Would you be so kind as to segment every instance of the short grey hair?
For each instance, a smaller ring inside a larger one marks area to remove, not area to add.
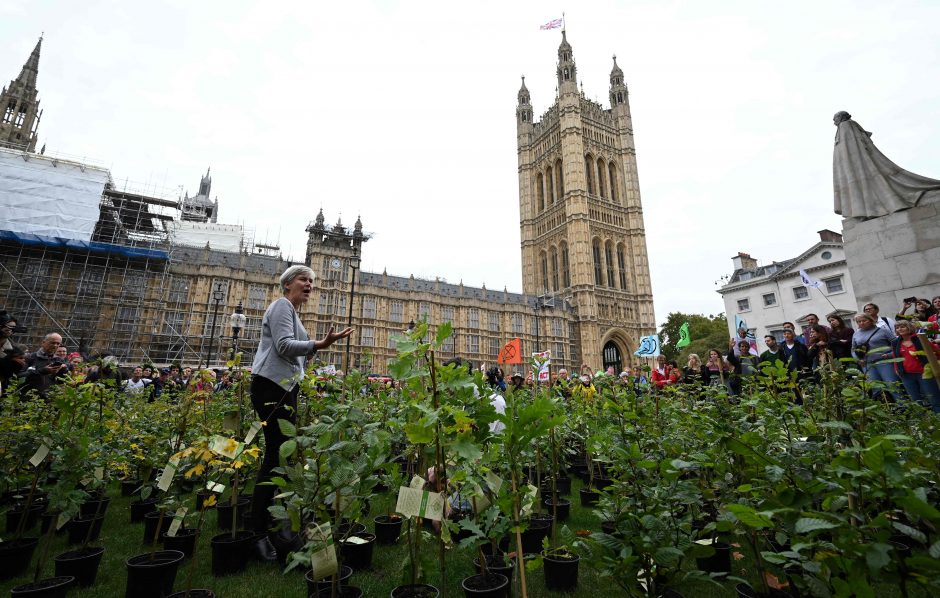
[[[279,280],[282,292],[286,293],[286,286],[290,284],[296,277],[302,274],[306,274],[315,280],[316,276],[312,269],[305,265],[294,265],[286,269],[281,276]]]

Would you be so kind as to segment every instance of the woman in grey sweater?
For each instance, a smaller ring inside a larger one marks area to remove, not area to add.
[[[353,328],[347,328],[337,333],[332,327],[323,339],[311,341],[297,312],[312,294],[315,274],[308,266],[296,265],[288,268],[280,277],[280,285],[285,295],[269,305],[263,317],[260,343],[252,366],[251,397],[254,408],[262,422],[266,424],[263,429],[265,448],[252,498],[252,527],[257,532],[267,534],[272,524],[268,510],[272,503],[276,486],[261,484],[270,480],[272,470],[279,465],[279,448],[285,440],[277,420],[283,419],[294,423],[300,382],[303,377],[305,359],[315,353],[350,335]],[[266,534],[256,546],[260,557],[266,560],[275,560],[278,556]]]
[[[857,329],[853,335],[852,342],[852,352],[863,365],[867,378],[872,381],[881,381],[896,388],[900,380],[895,371],[893,363],[883,361],[892,359],[891,344],[895,335],[882,328],[877,326],[873,317],[864,313],[856,316]],[[899,396],[895,390],[890,390],[891,395],[897,401]]]

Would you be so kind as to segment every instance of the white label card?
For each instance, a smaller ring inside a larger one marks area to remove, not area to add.
[[[50,449],[44,442],[37,450],[35,454],[30,458],[29,463],[35,467],[39,466],[50,452]]]
[[[415,489],[420,489],[426,484],[426,480],[424,480],[421,476],[415,475],[410,482],[409,487]]]
[[[56,526],[56,530],[60,530],[65,525],[66,525],[71,518],[72,517],[64,513],[60,513],[57,520]]]
[[[307,534],[309,540],[314,542],[323,547],[311,554],[312,576],[315,581],[335,574],[338,570],[338,566],[335,548],[330,523],[325,523],[321,525],[314,524],[308,527]]]
[[[251,425],[247,434],[244,442],[246,445],[251,443],[262,428],[262,424],[260,421],[256,421]]]
[[[95,468],[94,476],[96,480],[101,481],[103,480],[104,472],[104,467],[99,466]]]
[[[538,489],[533,485],[529,484],[524,492],[522,500],[523,504],[521,514],[524,516],[528,515],[532,510],[535,503],[538,498]]]
[[[484,477],[487,484],[494,493],[498,493],[503,484],[503,480],[493,472],[487,472]]]
[[[176,512],[170,525],[167,531],[167,536],[175,537],[182,525],[185,516],[188,510],[186,507],[180,507]]]
[[[209,445],[210,450],[218,454],[226,457],[230,459],[235,459],[241,452],[244,445],[236,440],[215,434],[210,440]]]
[[[473,483],[473,496],[471,499],[471,504],[475,513],[478,513],[486,509],[491,503],[489,499],[479,485]]]
[[[396,509],[398,513],[408,517],[420,517],[438,521],[443,519],[445,501],[443,494],[405,487],[400,487]]]
[[[161,491],[166,492],[172,483],[174,475],[176,473],[179,460],[174,458],[170,460],[166,467],[164,469],[158,481],[157,488]]]
[[[225,488],[224,484],[208,481],[206,485],[206,489],[210,490],[212,492],[220,493],[224,492]]]

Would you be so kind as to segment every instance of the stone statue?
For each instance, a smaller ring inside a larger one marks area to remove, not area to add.
[[[864,130],[844,110],[834,114],[834,123],[837,128],[833,158],[834,212],[848,219],[867,220],[914,207],[920,204],[940,200],[940,181],[918,175],[898,167],[876,148],[870,139],[871,133]]]

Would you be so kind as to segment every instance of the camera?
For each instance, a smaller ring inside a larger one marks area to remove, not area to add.
[[[910,298],[905,298],[903,301],[906,303],[910,303],[912,304],[917,302],[917,298],[915,297],[908,297]]]
[[[61,358],[55,357],[51,360],[51,364],[59,366],[67,364],[66,363],[66,361]]]

